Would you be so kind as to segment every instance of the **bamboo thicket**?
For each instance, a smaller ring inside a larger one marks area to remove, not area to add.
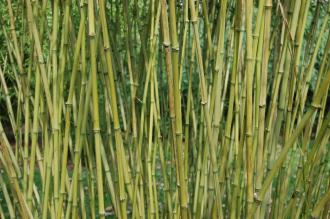
[[[121,218],[327,218],[330,214],[330,119],[329,96],[330,74],[330,2],[318,0],[275,1],[269,0],[209,0],[155,0],[145,1],[112,0],[53,0],[8,0],[0,2],[1,22],[0,38],[2,45],[0,54],[0,218],[105,218],[109,216]]]

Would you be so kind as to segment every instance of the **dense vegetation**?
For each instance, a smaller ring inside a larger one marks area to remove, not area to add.
[[[121,218],[328,218],[330,214],[330,109],[329,105],[330,63],[330,2],[323,0],[198,0],[113,0],[109,1],[101,0],[0,0],[0,175],[0,218],[104,218],[110,215]]]

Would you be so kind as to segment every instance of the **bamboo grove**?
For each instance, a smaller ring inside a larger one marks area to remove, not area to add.
[[[330,2],[323,0],[208,0],[110,0],[1,0],[0,61],[0,218],[159,218],[328,218],[330,214],[330,120],[329,95],[330,73]]]

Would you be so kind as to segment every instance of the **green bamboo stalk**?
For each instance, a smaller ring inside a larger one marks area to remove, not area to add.
[[[312,116],[318,108],[320,103],[321,98],[324,94],[325,91],[330,82],[330,71],[328,71],[326,76],[326,80],[324,80],[320,86],[319,90],[314,94],[313,101],[312,105],[304,115],[296,130],[294,131],[292,135],[288,140],[283,148],[283,149],[278,158],[274,164],[268,175],[265,179],[264,183],[260,191],[257,196],[257,202],[261,202],[264,197],[269,186],[270,185],[273,178],[281,166],[290,148],[294,143],[299,134],[300,134],[305,126],[309,121]],[[254,213],[256,205],[255,205],[250,213],[249,218]]]
[[[166,54],[168,74],[171,75],[173,74],[173,88],[174,96],[175,118],[175,133],[177,152],[177,160],[179,181],[180,201],[180,212],[182,218],[188,218],[188,195],[187,186],[184,178],[184,164],[185,156],[182,145],[182,120],[179,84],[178,53],[179,48],[176,31],[176,19],[175,14],[174,1],[170,1],[169,7],[170,9],[170,25],[168,28],[167,19],[168,21],[166,10],[166,3],[162,0],[162,20],[164,36],[164,45],[166,50]],[[172,45],[172,49],[173,53],[170,53],[170,49],[171,43],[169,40],[169,32],[171,33]],[[173,57],[170,60],[170,54]]]
[[[330,190],[328,189],[326,193],[322,198],[322,199],[319,200],[313,210],[311,215],[313,218],[317,218],[320,214],[322,210],[323,207],[324,209],[324,205],[329,201],[330,197]]]
[[[194,34],[197,51],[197,57],[199,69],[200,85],[201,85],[200,89],[201,91],[201,103],[203,108],[206,126],[207,128],[207,133],[209,141],[209,148],[211,157],[211,161],[213,169],[213,175],[215,183],[216,200],[215,203],[218,214],[221,218],[220,201],[220,193],[218,181],[218,173],[219,175],[217,161],[215,150],[215,146],[212,140],[211,125],[209,111],[207,104],[207,97],[206,84],[205,80],[203,64],[200,44],[199,40],[199,36],[197,26],[197,17],[194,4],[192,0],[190,0],[189,5],[191,13],[191,17],[192,17],[191,21],[193,25]]]
[[[65,187],[67,171],[67,162],[68,152],[70,124],[71,112],[74,87],[77,75],[79,56],[81,49],[82,41],[84,40],[85,22],[85,8],[83,3],[81,3],[81,17],[79,29],[78,38],[75,49],[74,57],[74,61],[71,75],[69,92],[66,104],[65,121],[65,129],[64,133],[65,133],[63,144],[63,154],[61,167],[60,186],[60,190],[59,203],[57,209],[57,218],[60,218],[62,214],[62,210],[63,206],[64,196],[66,192]],[[85,78],[84,74],[81,78]]]

